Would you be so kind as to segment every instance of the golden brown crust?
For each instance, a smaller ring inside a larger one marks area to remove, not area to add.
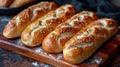
[[[43,41],[42,45],[43,49],[47,51],[48,52],[55,53],[62,52],[64,44],[73,36],[80,30],[87,26],[87,25],[97,19],[98,19],[98,17],[95,13],[88,11],[83,11],[79,13],[70,18],[69,20],[64,23],[61,24],[56,27],[55,30],[54,30],[49,34],[47,35]]]
[[[14,0],[0,0],[0,7],[8,7],[13,1]]]
[[[68,4],[67,4],[65,5],[64,5],[60,7],[54,11],[52,11],[42,17],[27,27],[23,32],[21,36],[21,39],[23,43],[27,46],[33,47],[34,46],[40,45],[42,42],[45,36],[49,34],[52,30],[54,30],[55,27],[59,24],[64,22],[76,13],[76,12],[73,6]]]
[[[103,18],[104,19],[100,19],[94,22],[89,25],[84,29],[80,31],[72,38],[65,44],[63,51],[63,55],[65,60],[71,63],[76,64],[77,64],[85,60],[93,54],[102,44],[117,32],[118,28],[117,24],[116,23],[113,19]]]
[[[10,20],[9,22],[5,27],[3,33],[4,36],[8,38],[12,38],[19,37],[24,29],[26,28],[26,26],[33,22],[42,16],[51,11],[56,9],[57,7],[57,5],[53,2],[48,2],[44,1],[46,2],[41,2],[35,5],[29,7],[21,12]]]
[[[12,8],[16,8],[21,7],[28,4],[35,2],[35,0],[14,0],[10,5],[9,7]]]

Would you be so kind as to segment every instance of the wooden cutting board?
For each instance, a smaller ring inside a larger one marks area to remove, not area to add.
[[[0,48],[2,48],[13,52],[19,54],[33,59],[38,61],[50,64],[54,66],[61,67],[74,67],[72,66],[77,67],[96,67],[100,66],[103,67],[107,67],[106,65],[114,58],[118,50],[120,41],[120,29],[117,34],[112,38],[105,43],[104,42],[103,46],[98,49],[92,56],[82,63],[75,65],[71,64],[67,62],[63,59],[63,54],[61,53],[54,54],[48,53],[42,49],[42,47],[40,46],[32,48],[31,48],[24,46],[20,39],[20,38],[13,39],[9,39],[5,38],[1,33],[0,36]]]

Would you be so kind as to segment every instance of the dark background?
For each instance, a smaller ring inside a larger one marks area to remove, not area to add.
[[[104,17],[113,18],[116,20],[119,25],[120,25],[120,7],[116,6],[117,5],[112,4],[110,0],[50,0],[55,2],[59,5],[67,4],[71,4],[74,5],[78,13],[79,12],[85,10],[93,11],[97,13],[100,17]],[[28,58],[15,54],[6,50],[0,48],[0,67],[53,67],[47,64],[41,63],[42,62],[38,63],[38,62]],[[13,10],[9,9],[0,9],[1,10],[0,13],[1,14],[0,17],[0,34],[2,34],[2,31],[4,27],[7,23],[14,15],[18,13],[23,9],[27,7],[22,8],[24,7],[20,8],[21,9],[11,9]],[[118,54],[114,60],[109,63],[108,67],[120,67],[120,55],[118,52]],[[2,15],[1,13],[2,10]],[[38,1],[40,0],[36,0]]]
[[[118,1],[120,5],[120,0],[52,0],[54,1],[60,5],[66,4],[66,3],[74,5],[78,12],[85,10],[93,11],[97,13],[100,17],[104,17],[113,18],[120,24],[120,7],[113,4],[112,3],[111,1],[116,1],[118,4]]]

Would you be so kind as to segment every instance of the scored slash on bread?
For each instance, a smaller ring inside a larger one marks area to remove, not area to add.
[[[36,20],[44,15],[49,12],[56,9],[57,8],[57,4],[53,2],[49,2],[46,1],[42,2],[41,2],[35,5],[33,5],[27,8],[11,19],[5,27],[3,33],[3,35],[7,38],[12,38],[19,37],[24,29],[30,24]]]
[[[46,51],[51,53],[55,53],[62,52],[63,50],[63,54],[64,60],[73,64],[77,64],[82,62],[84,61],[92,55],[102,44],[110,38],[118,31],[118,27],[117,23],[113,19],[103,18],[99,19],[97,15],[93,12],[87,11],[83,11],[75,15],[74,15],[76,12],[75,8],[72,5],[68,4],[64,5],[58,8],[57,7],[56,3],[52,2],[41,2],[36,5],[31,6],[24,10],[20,13],[11,19],[4,29],[3,34],[6,38],[13,38],[21,36],[21,40],[24,45],[27,46],[32,47],[37,46],[42,44],[42,48]]]
[[[54,11],[52,11],[48,13],[31,24],[29,25],[28,26],[22,33],[21,38],[22,42],[27,46],[34,47],[32,46],[37,46],[41,44],[43,40],[46,36],[47,35],[52,31],[53,31],[55,27],[61,23],[65,22],[67,20],[75,14],[76,12],[75,8],[71,5],[67,4],[62,6],[61,6],[57,9]]]
[[[72,17],[67,21],[66,22],[59,25],[49,34],[44,38],[42,45],[43,49],[47,51],[47,52],[54,53],[62,52],[64,44],[72,37],[80,30],[81,30],[88,25],[99,18],[98,17],[94,12],[87,11],[83,11],[77,14]]]
[[[104,18],[100,19],[99,19],[95,21],[89,25],[84,29],[80,31],[68,41],[65,45],[63,49],[63,55],[65,60],[71,63],[76,64],[83,62],[85,60],[93,54],[102,44],[116,33],[117,33],[118,29],[117,23],[112,19]]]

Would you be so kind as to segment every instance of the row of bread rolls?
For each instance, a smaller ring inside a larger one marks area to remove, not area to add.
[[[31,46],[29,47],[40,45],[41,44],[43,40],[46,36],[47,35],[52,31],[53,31],[55,27],[61,23],[63,23],[64,22],[76,13],[74,7],[71,5],[65,4],[67,5],[64,5],[58,8],[54,11],[52,11],[48,13],[34,22],[30,25],[22,32],[21,37],[23,43],[27,45],[25,46]]]
[[[63,5],[58,8],[57,7],[57,6],[54,2],[54,7],[47,6],[47,10],[49,8],[54,8],[55,10],[52,11],[49,9],[49,11],[46,11],[42,13],[38,13],[36,15],[32,14],[35,12],[33,12],[29,14],[33,16],[40,15],[41,15],[40,17],[36,18],[33,22],[30,18],[26,20],[26,17],[27,18],[32,16],[25,16],[24,16],[26,13],[22,15],[20,14],[25,12],[25,10],[30,9],[30,7],[26,9],[19,14],[15,17],[8,23],[4,29],[3,34],[3,35],[8,38],[12,38],[19,37],[21,34],[21,40],[24,44],[26,46],[32,47],[37,46],[42,44],[43,49],[48,52],[53,53],[58,53],[63,51],[63,55],[65,60],[71,63],[76,64],[77,64],[85,60],[95,52],[102,44],[116,33],[118,29],[117,23],[112,19],[105,18],[99,19],[97,15],[93,12],[87,11],[83,11],[75,15],[76,11],[74,7],[73,6],[69,4]],[[20,18],[23,19],[25,19],[24,21],[25,22],[20,22],[19,20]],[[44,10],[42,6],[38,7],[43,10]],[[52,3],[53,5],[53,2],[46,2],[50,4]],[[42,4],[43,7],[46,4]],[[47,3],[45,2],[40,2],[43,3]],[[32,11],[34,11],[33,8]],[[57,9],[55,9],[56,7]]]
[[[27,4],[35,2],[35,0],[0,0],[0,7],[5,7],[14,8],[21,7]]]
[[[4,36],[8,38],[12,38],[19,37],[24,29],[30,24],[36,20],[44,15],[49,12],[56,9],[58,7],[56,3],[52,2],[40,2],[40,3],[33,5],[25,9],[17,15],[12,18],[5,27],[3,33]]]
[[[86,11],[82,11],[84,12],[81,12],[75,15],[68,20],[64,23],[62,23],[55,28],[51,33],[46,36],[42,44],[42,46],[44,49],[45,50],[49,52],[54,53],[62,52],[64,45],[71,37],[75,35],[78,31],[83,29],[85,27],[91,23],[95,20],[99,18],[98,17],[94,12]]]

